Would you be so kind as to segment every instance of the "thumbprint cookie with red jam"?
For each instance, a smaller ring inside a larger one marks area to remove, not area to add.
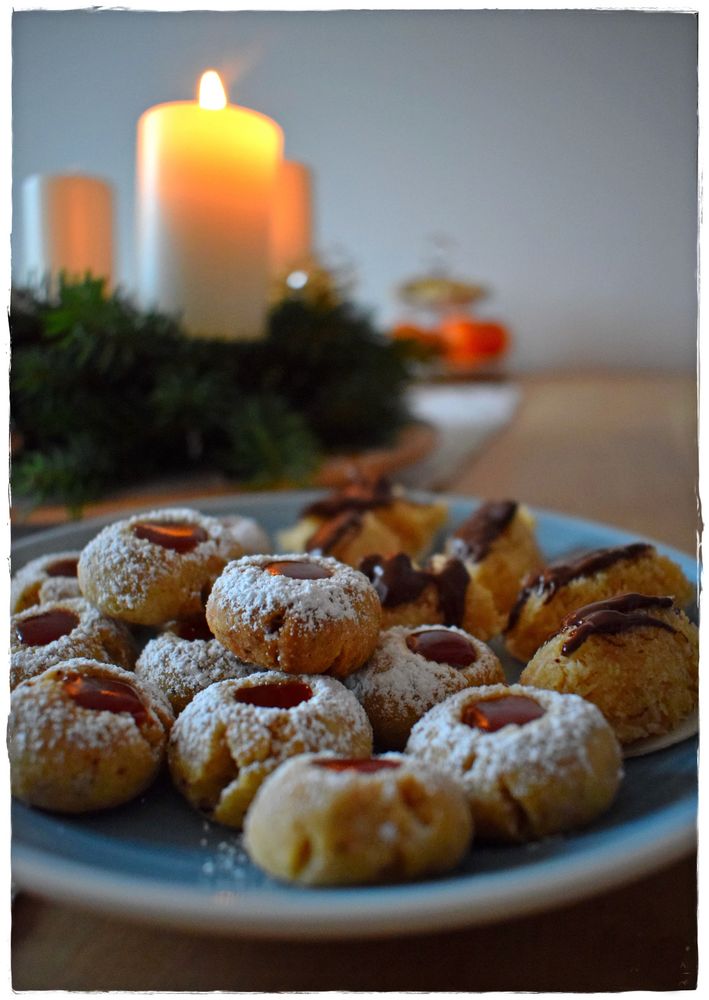
[[[506,649],[518,659],[526,663],[546,639],[557,632],[564,617],[582,606],[623,593],[662,594],[672,595],[677,605],[683,607],[690,602],[695,591],[679,567],[651,544],[640,542],[626,545],[594,550],[568,562],[555,562],[536,575],[527,578],[512,609],[505,630]]]
[[[246,664],[219,643],[208,628],[204,614],[193,618],[169,623],[161,634],[149,640],[143,648],[135,665],[135,675],[158,687],[165,694],[177,716],[199,691],[221,680],[244,677],[263,669],[254,665]]]
[[[168,754],[170,769],[175,786],[193,807],[219,823],[238,828],[259,786],[268,774],[290,757],[307,752],[323,751],[358,756],[368,756],[372,749],[372,730],[364,711],[353,694],[334,678],[315,675],[288,675],[271,671],[216,683],[198,693],[179,716],[172,731]]]
[[[43,556],[32,560],[19,569],[12,578],[10,587],[11,613],[17,613],[35,605],[60,600],[81,597],[77,575],[77,566],[80,553],[76,551],[66,551]]]
[[[510,500],[486,502],[465,520],[446,541],[445,549],[448,554],[463,561],[474,581],[489,591],[500,614],[506,619],[517,598],[523,580],[531,573],[539,572],[545,563],[536,541],[534,517],[525,506]]]
[[[458,866],[470,846],[473,832],[471,815],[462,788],[438,770],[400,754],[388,754],[378,757],[352,758],[306,754],[285,763],[264,781],[245,820],[244,844],[253,862],[275,878],[307,885],[338,885],[394,882],[445,872]]]
[[[138,680],[132,672],[90,659],[76,658],[51,668],[19,684],[11,694],[8,739],[12,795],[30,805],[66,813],[77,813],[111,808],[130,801],[150,786],[164,761],[167,738],[174,717],[162,694]]]
[[[78,566],[79,585],[84,596],[108,615],[137,625],[161,625],[168,621],[197,614],[202,610],[212,584],[227,563],[243,554],[243,548],[234,533],[217,518],[206,516],[188,508],[173,508],[139,514],[107,526],[82,550]]]
[[[394,627],[382,632],[376,649],[366,665],[346,678],[345,683],[363,705],[372,725],[377,748],[381,750],[403,750],[413,724],[433,706],[452,694],[466,687],[505,682],[505,675],[497,656],[485,644],[457,627],[423,626],[418,628]]]
[[[524,842],[585,826],[611,805],[623,775],[621,749],[612,729],[596,706],[576,695],[536,689],[517,684],[465,689],[430,709],[413,727],[405,752],[445,771],[464,787],[472,812],[477,838],[492,842]]]
[[[580,695],[597,705],[613,728],[620,742],[625,745],[640,739],[669,733],[698,707],[698,630],[671,598],[628,593],[581,607],[564,618],[559,632],[539,648],[520,676],[520,683]]]
[[[18,683],[42,672],[51,666],[76,657],[88,658],[132,669],[135,663],[137,651],[132,635],[126,626],[105,616],[82,597],[33,606],[11,617],[10,628],[10,685],[13,689]]]
[[[329,673],[342,678],[363,664],[376,646],[381,622],[381,606],[374,587],[362,573],[329,557],[290,554],[247,556],[230,563],[214,584],[206,608],[207,622],[215,637],[243,661],[287,673],[308,674]]]

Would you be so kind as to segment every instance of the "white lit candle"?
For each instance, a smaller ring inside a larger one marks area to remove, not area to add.
[[[269,285],[269,245],[271,206],[277,171],[282,156],[283,138],[279,125],[261,113],[228,104],[221,80],[213,70],[203,74],[198,102],[173,102],[149,108],[138,121],[137,182],[138,295],[142,305],[180,314],[191,334],[228,339],[250,339],[264,334]]]
[[[312,254],[312,178],[308,167],[296,161],[284,160],[279,168],[273,201],[271,244],[271,265],[274,276],[279,277],[298,265],[303,265]]]
[[[52,288],[60,272],[64,272],[69,280],[82,280],[88,272],[94,277],[106,279],[107,285],[111,285],[113,270],[113,193],[111,185],[100,178],[77,174],[48,176],[32,175],[23,182],[22,195],[24,254],[24,279],[32,287],[47,280]]]

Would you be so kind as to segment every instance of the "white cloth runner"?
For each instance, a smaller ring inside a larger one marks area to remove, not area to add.
[[[515,414],[520,398],[520,388],[508,383],[474,383],[470,384],[417,385],[409,390],[410,405],[414,416],[431,424],[438,430],[440,438],[434,450],[425,458],[397,474],[397,481],[412,488],[429,489],[445,489],[466,460],[470,459],[493,435],[507,425]]]

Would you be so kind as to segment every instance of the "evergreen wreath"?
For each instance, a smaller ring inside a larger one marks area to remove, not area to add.
[[[139,310],[119,291],[107,295],[103,281],[89,277],[79,282],[60,281],[55,297],[24,289],[12,293],[10,316],[11,344],[10,396],[13,439],[19,442],[12,468],[13,490],[38,502],[60,501],[78,513],[83,505],[112,490],[163,475],[215,470],[249,487],[307,484],[326,453],[389,445],[409,418],[404,394],[411,377],[412,348],[405,342],[389,341],[374,328],[368,317],[347,302],[283,298],[270,311],[265,338],[253,341],[227,341],[188,337],[175,317]]]

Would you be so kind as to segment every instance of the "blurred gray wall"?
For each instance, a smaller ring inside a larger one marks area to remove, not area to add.
[[[428,264],[432,236],[443,233],[452,243],[452,270],[491,286],[492,294],[480,311],[508,322],[516,336],[514,367],[527,370],[583,364],[686,369],[694,365],[696,352],[696,147],[697,117],[696,18],[693,14],[595,11],[375,11],[184,13],[18,11],[13,18],[13,276],[21,280],[20,182],[29,174],[79,170],[108,177],[116,186],[118,277],[128,290],[132,286],[135,128],[140,113],[153,103],[193,98],[198,77],[210,65],[221,70],[233,101],[269,114],[285,128],[287,157],[309,162],[315,171],[318,245],[328,254],[345,253],[357,270],[356,298],[384,325],[399,315],[394,286]]]

